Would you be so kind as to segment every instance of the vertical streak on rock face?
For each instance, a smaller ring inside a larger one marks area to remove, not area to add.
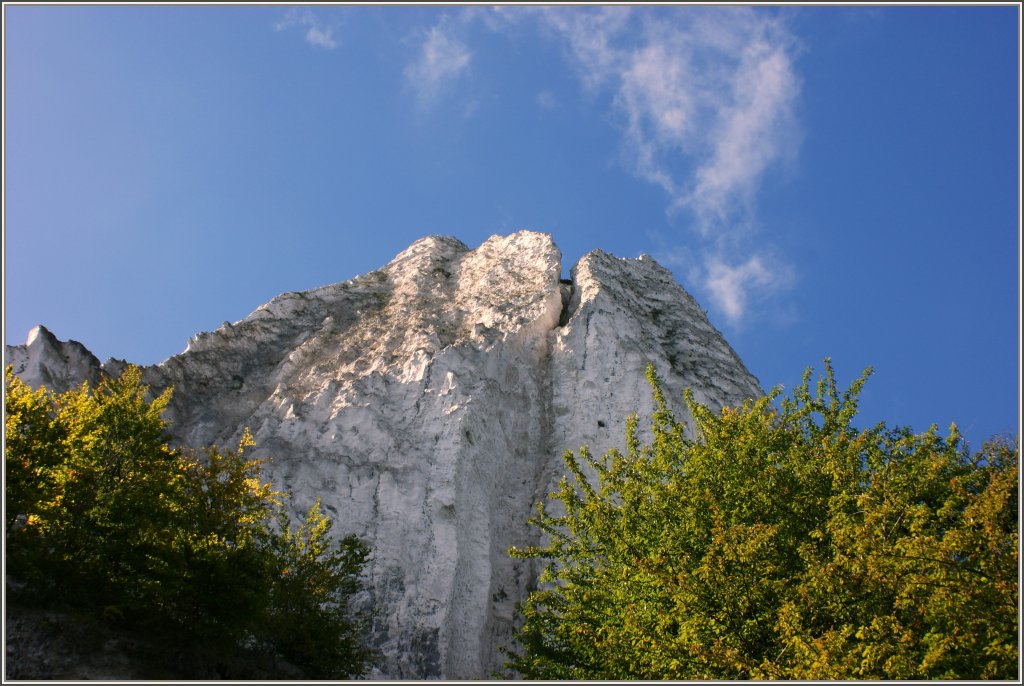
[[[339,533],[355,532],[370,543],[369,590],[360,601],[375,612],[372,640],[385,654],[375,678],[486,678],[503,663],[497,647],[510,644],[516,603],[524,599],[538,570],[507,555],[509,546],[537,543],[537,533],[526,523],[536,502],[550,493],[562,471],[561,452],[588,444],[596,452],[623,445],[625,416],[634,411],[649,415],[652,396],[642,373],[648,361],[655,364],[671,399],[681,401],[683,387],[692,387],[698,399],[716,407],[761,394],[756,381],[669,272],[646,257],[623,260],[595,250],[574,266],[572,283],[560,282],[560,254],[548,235],[522,231],[509,237],[494,236],[474,251],[452,238],[428,237],[414,243],[383,268],[340,284],[279,296],[239,322],[193,338],[186,351],[142,372],[154,391],[173,385],[176,391],[168,415],[178,442],[233,444],[248,426],[257,440],[256,456],[269,458],[267,475],[278,487],[294,493],[290,506],[299,514],[319,498]],[[7,358],[29,383],[66,387],[101,374],[99,363],[80,344],[61,343],[42,328],[23,346],[7,347]],[[102,369],[116,374],[126,363],[111,360]]]

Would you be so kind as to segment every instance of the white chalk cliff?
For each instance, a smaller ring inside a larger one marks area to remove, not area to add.
[[[537,532],[526,524],[536,502],[546,496],[563,472],[562,451],[587,444],[596,452],[624,445],[625,418],[635,410],[648,417],[653,403],[643,371],[653,361],[681,418],[683,388],[692,388],[698,400],[715,407],[762,395],[756,380],[670,273],[648,257],[620,259],[598,250],[588,254],[573,268],[571,283],[561,281],[561,254],[548,235],[524,231],[507,237],[494,236],[473,251],[453,238],[430,236],[414,243],[383,268],[345,282],[275,298],[241,321],[192,338],[186,351],[142,372],[153,390],[175,387],[167,417],[178,442],[232,446],[249,426],[257,442],[256,456],[271,458],[266,473],[278,488],[292,492],[295,511],[304,511],[319,497],[339,534],[354,532],[371,544],[366,603],[376,611],[372,639],[385,656],[374,678],[486,678],[504,662],[497,647],[510,644],[516,603],[524,599],[539,570],[507,555],[509,546],[536,543]],[[102,372],[117,374],[125,363],[114,359],[102,365],[78,343],[63,343],[38,326],[24,346],[8,346],[6,360],[25,381],[61,389]]]

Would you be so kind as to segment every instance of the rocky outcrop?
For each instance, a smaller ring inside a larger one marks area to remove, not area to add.
[[[537,533],[526,523],[536,502],[546,496],[562,472],[561,452],[588,444],[596,451],[623,445],[625,418],[630,412],[650,413],[653,401],[642,371],[649,361],[656,366],[680,418],[683,388],[692,388],[699,400],[716,407],[761,394],[758,384],[687,293],[652,258],[620,259],[595,250],[573,267],[571,282],[561,281],[561,255],[547,234],[522,232],[506,237],[495,236],[473,251],[453,238],[432,236],[419,240],[379,270],[342,283],[279,296],[240,321],[192,338],[186,351],[142,372],[155,392],[172,385],[175,393],[167,415],[178,442],[231,445],[250,427],[274,484],[293,493],[292,507],[303,512],[319,497],[339,533],[352,531],[368,541],[373,551],[367,570],[371,589],[362,600],[376,612],[372,639],[385,656],[376,678],[485,678],[502,664],[498,646],[509,645],[516,603],[523,600],[537,577],[529,562],[509,558],[508,547],[535,542]],[[119,371],[125,363],[113,360],[101,365],[73,343],[60,344],[41,327],[25,346],[7,347],[7,358],[26,381],[56,386]]]
[[[100,362],[84,345],[74,340],[60,341],[44,325],[38,325],[30,330],[25,344],[18,346],[6,346],[4,366],[11,365],[15,374],[32,387],[45,386],[50,389],[61,392],[69,390],[85,381],[95,384],[103,375]]]

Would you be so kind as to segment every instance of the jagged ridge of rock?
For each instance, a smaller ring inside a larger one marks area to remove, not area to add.
[[[175,387],[168,415],[176,439],[189,445],[233,444],[249,426],[275,486],[293,493],[292,507],[303,512],[319,497],[340,533],[355,532],[372,546],[366,602],[376,613],[372,639],[385,656],[374,678],[486,678],[504,662],[498,647],[510,644],[516,603],[525,598],[539,570],[506,554],[510,546],[535,544],[538,533],[526,524],[534,505],[551,491],[562,472],[561,452],[589,444],[596,452],[623,445],[625,418],[634,411],[648,417],[654,405],[643,373],[647,362],[654,362],[678,417],[688,417],[681,401],[683,388],[692,388],[699,401],[717,407],[762,395],[758,384],[691,297],[652,258],[620,259],[598,250],[588,254],[573,268],[571,283],[560,282],[561,256],[549,235],[524,231],[507,237],[494,236],[472,251],[454,238],[430,236],[416,242],[381,269],[342,283],[277,297],[240,321],[192,338],[186,351],[142,372],[154,391]],[[7,358],[26,381],[59,387],[103,373],[118,373],[125,363],[113,359],[102,366],[77,343],[62,344],[40,327],[24,346],[7,347]]]

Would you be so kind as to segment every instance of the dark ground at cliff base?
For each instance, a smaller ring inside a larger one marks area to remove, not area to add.
[[[70,612],[30,607],[8,603],[5,610],[6,657],[4,667],[4,680],[110,681],[117,680],[166,680],[170,681],[209,680],[301,679],[304,675],[293,666],[279,661],[275,666],[264,656],[215,656],[198,649],[167,645],[164,641],[111,625],[95,618]]]

